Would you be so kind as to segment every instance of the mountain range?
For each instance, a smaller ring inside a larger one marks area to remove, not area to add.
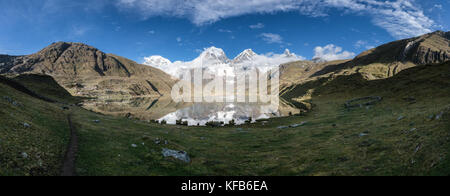
[[[202,68],[208,71],[215,73],[219,70],[234,70],[236,73],[257,68],[261,70],[266,70],[280,65],[285,63],[302,60],[305,58],[292,53],[288,49],[282,54],[271,54],[261,55],[256,53],[251,49],[247,49],[242,52],[233,59],[229,59],[222,48],[211,47],[205,49],[198,57],[191,61],[187,62],[177,61],[173,62],[161,56],[153,56],[145,58],[144,64],[164,70],[167,73],[177,78],[181,78],[182,74],[189,70],[197,68]]]
[[[248,48],[233,59],[229,59],[222,49],[214,47],[207,48],[194,60],[187,62],[178,61],[174,62],[160,56],[147,57],[143,65],[128,59],[112,54],[107,54],[91,46],[79,43],[59,42],[51,45],[34,54],[21,56],[0,55],[0,74],[13,75],[28,73],[51,75],[56,81],[73,95],[81,96],[113,98],[115,97],[160,96],[170,93],[172,87],[184,71],[198,68],[215,73],[219,70],[233,69],[235,73],[253,69],[266,70],[279,65],[282,94],[291,98],[304,96],[305,92],[298,94],[295,89],[302,88],[304,84],[310,81],[329,81],[341,75],[361,74],[366,80],[373,80],[391,77],[403,70],[420,65],[441,63],[450,60],[450,32],[437,31],[417,37],[391,42],[369,50],[362,53],[353,59],[326,62],[321,59],[315,59],[306,62],[303,57],[294,54],[287,50],[282,54],[271,54],[261,55]]]

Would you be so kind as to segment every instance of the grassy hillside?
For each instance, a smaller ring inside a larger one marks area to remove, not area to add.
[[[23,75],[20,75],[12,79],[19,83],[28,89],[30,89],[37,94],[42,95],[46,97],[51,100],[58,102],[71,104],[80,102],[84,99],[80,97],[74,97],[56,82],[52,77],[43,75],[27,74]]]
[[[255,124],[238,127],[229,127],[217,128],[166,126],[99,115],[80,110],[75,120],[80,121],[81,150],[78,161],[77,170],[80,175],[450,175],[450,158],[448,153],[450,148],[450,66],[446,64],[432,67],[420,67],[406,71],[391,79],[375,81],[364,81],[357,75],[343,77],[318,89],[311,97],[315,106],[313,111],[304,116],[297,116],[273,119],[266,125]],[[373,106],[346,110],[343,105],[349,99],[373,95],[382,96],[383,101]],[[193,163],[187,164],[160,156],[162,147],[189,152]],[[303,127],[281,129],[277,127],[301,123],[306,122]],[[155,144],[156,137],[168,141],[168,145]],[[99,118],[100,123],[92,122]],[[414,96],[415,102],[411,102]]]
[[[450,64],[446,64],[417,67],[404,71],[390,79],[367,81],[360,75],[340,76],[331,81],[325,81],[309,91],[308,95],[291,93],[292,98],[303,96],[305,100],[313,104],[313,110],[305,115],[272,119],[264,125],[260,123],[235,127],[221,127],[217,128],[172,126],[155,124],[137,120],[101,115],[73,106],[70,111],[79,134],[79,149],[75,166],[78,175],[450,175]],[[16,160],[8,165],[1,165],[1,175],[22,175],[29,171],[38,160],[23,160],[20,155],[24,150],[33,154],[29,157],[47,156],[45,163],[53,163],[48,171],[40,174],[48,175],[57,174],[58,161],[69,132],[63,113],[57,105],[40,101],[5,86],[1,92],[24,104],[25,108],[18,108],[6,102],[0,102],[6,109],[1,111],[2,127],[0,149],[15,148],[11,150],[1,150],[1,159]],[[368,96],[380,96],[384,99],[375,105],[346,109],[343,104],[348,100]],[[161,152],[163,148],[186,151],[192,159],[191,163],[186,163],[170,158],[164,158]],[[278,128],[303,122],[305,125],[294,128]],[[22,122],[30,122],[32,131],[22,128]],[[27,146],[30,139],[33,145]]]
[[[23,91],[17,90],[4,82],[0,82],[0,119],[0,176],[7,175],[17,175],[21,176],[28,175],[59,175],[62,162],[69,137],[69,129],[66,116],[60,105],[44,101]]]

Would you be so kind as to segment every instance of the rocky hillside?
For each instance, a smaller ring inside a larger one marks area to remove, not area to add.
[[[169,75],[158,69],[136,63],[136,62],[114,55],[105,53],[93,47],[79,43],[58,42],[53,44],[34,54],[25,56],[0,56],[0,74],[17,74],[30,73],[45,74],[54,77],[57,82],[68,90],[72,95],[85,96],[107,97],[120,96],[159,96],[169,93],[174,82]]]
[[[419,65],[434,64],[442,63],[450,60],[450,32],[437,31],[432,33],[427,34],[417,37],[391,42],[369,50],[362,53],[352,60],[345,63],[329,66],[314,74],[313,76],[319,76],[334,72],[337,73],[350,70],[363,74],[368,79],[377,79],[390,77],[398,73],[403,70]]]
[[[284,64],[279,66],[280,74],[280,82],[281,88],[294,84],[299,83],[312,77],[312,75],[316,73],[329,66],[334,65],[341,64],[349,61],[351,60],[338,60],[336,61],[325,62],[319,61],[320,62],[308,61],[300,61]]]
[[[325,62],[302,61],[285,64],[280,67],[281,91],[282,96],[289,99],[294,98],[301,101],[307,99],[312,92],[319,87],[332,81],[338,77],[356,74],[360,75],[366,80],[372,80],[389,78],[406,69],[422,65],[433,65],[450,61],[450,32],[437,31],[432,33],[413,38],[401,40],[382,45],[376,48],[363,52],[355,58],[351,60],[346,60],[329,62]]]

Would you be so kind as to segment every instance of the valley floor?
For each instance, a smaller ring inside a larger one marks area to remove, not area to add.
[[[76,175],[89,176],[107,175],[112,176],[135,175],[139,176],[232,175],[281,175],[306,176],[325,175],[450,175],[450,70],[448,64],[426,68],[422,67],[404,72],[393,78],[377,81],[360,81],[358,77],[352,76],[336,79],[336,83],[317,88],[310,102],[314,104],[313,110],[305,115],[271,119],[264,125],[258,123],[241,126],[212,128],[208,127],[193,127],[162,125],[131,119],[108,116],[91,112],[74,105],[48,102],[40,100],[18,91],[5,84],[0,84],[0,175],[60,175],[65,152],[70,138],[70,131],[67,117],[69,113],[78,136],[78,150],[76,155],[75,170]],[[348,109],[343,106],[347,100],[366,96],[381,96],[384,100],[372,106]],[[190,164],[162,156],[162,148],[187,152],[191,159]],[[294,124],[304,124],[294,128],[283,128]]]

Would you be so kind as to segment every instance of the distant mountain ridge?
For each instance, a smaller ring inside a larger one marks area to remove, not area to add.
[[[93,47],[81,43],[59,42],[51,45],[34,54],[23,56],[10,56],[4,55],[0,56],[0,73],[15,74],[32,73],[49,75],[55,78],[56,81],[74,95],[91,96],[98,96],[102,97],[107,96],[158,96],[162,94],[169,93],[171,88],[175,81],[171,77],[160,70],[155,68],[139,64],[128,59],[111,54],[107,54]]]

